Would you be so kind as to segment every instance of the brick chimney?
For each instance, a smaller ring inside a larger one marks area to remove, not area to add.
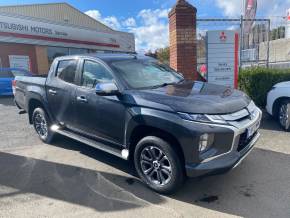
[[[185,0],[178,0],[177,2],[169,13],[169,25],[170,47],[170,66],[174,69],[183,74],[186,79],[193,80],[197,79],[197,62],[196,39],[196,8],[190,4]]]

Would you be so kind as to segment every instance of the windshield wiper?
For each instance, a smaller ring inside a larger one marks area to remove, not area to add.
[[[152,88],[156,88],[165,87],[171,85],[175,85],[179,83],[173,82],[171,83],[165,83],[158,85],[149,87]]]
[[[164,87],[170,85],[174,85],[179,84],[185,81],[185,79],[181,79],[180,81],[176,82],[168,83],[164,83],[159,86]]]
[[[164,83],[159,86],[161,87],[165,87],[166,86],[179,84],[175,82],[171,82],[173,83]]]

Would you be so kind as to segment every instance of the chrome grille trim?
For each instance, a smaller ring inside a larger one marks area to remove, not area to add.
[[[221,116],[224,120],[229,121],[233,121],[240,120],[249,116],[250,115],[247,109],[243,109],[243,110],[230,114],[222,115]]]
[[[256,112],[256,108],[257,108],[254,102],[252,100],[249,105],[245,108],[241,110],[234,113],[222,115],[220,116],[226,121],[227,121],[231,122],[236,121],[238,122],[243,120],[247,118]]]

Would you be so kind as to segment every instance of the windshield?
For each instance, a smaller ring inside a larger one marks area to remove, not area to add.
[[[111,67],[118,71],[122,77],[131,88],[141,89],[144,88],[156,87],[163,86],[169,84],[173,84],[178,83],[184,80],[182,76],[166,65],[160,64],[160,63],[147,60],[139,60],[133,59],[135,60],[127,60],[112,62],[110,63]]]

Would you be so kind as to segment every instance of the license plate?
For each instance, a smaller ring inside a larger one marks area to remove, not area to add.
[[[253,136],[254,133],[259,129],[260,125],[260,121],[257,122],[253,125],[247,129],[247,138],[251,138],[249,137]]]

